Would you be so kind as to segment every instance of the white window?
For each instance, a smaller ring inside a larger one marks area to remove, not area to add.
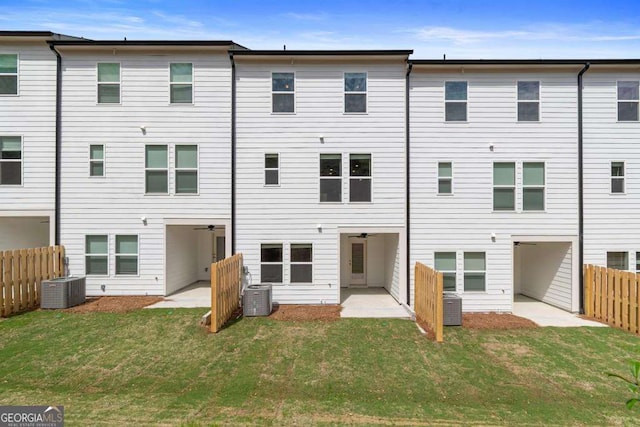
[[[545,166],[544,162],[523,162],[523,211],[541,211],[545,209]]]
[[[279,155],[276,153],[265,154],[265,174],[264,181],[265,185],[270,186],[275,186],[279,185]]]
[[[627,252],[607,252],[607,268],[619,270],[629,270],[628,254]]]
[[[611,162],[611,193],[625,193],[625,162]]]
[[[120,63],[97,63],[97,97],[98,103],[113,103],[117,104],[120,103]]]
[[[342,191],[341,193],[342,181],[341,166],[342,158],[341,154],[320,154],[320,202],[342,202]]]
[[[0,54],[0,95],[18,95],[18,54]]]
[[[291,283],[313,283],[313,269],[312,265],[313,255],[312,244],[291,244],[290,263]]]
[[[175,145],[175,194],[193,194],[198,192],[198,149],[197,145]]]
[[[168,194],[168,154],[167,145],[145,145],[145,193],[150,194]]]
[[[486,267],[485,252],[464,252],[464,292],[473,291],[486,291]]]
[[[170,63],[170,103],[185,103],[189,104],[193,103],[193,65],[190,63]]]
[[[438,162],[438,194],[453,194],[452,181],[452,162]]]
[[[361,72],[359,73],[344,73],[344,103],[345,113],[367,113],[367,72]]]
[[[371,202],[371,154],[350,154],[350,179],[349,192],[350,202]]]
[[[495,162],[493,166],[493,207],[494,211],[511,211],[515,210],[515,163],[511,162]]]
[[[467,121],[467,81],[447,81],[445,84],[445,121],[450,122],[454,122],[458,121],[461,122]]]
[[[294,73],[290,72],[274,72],[272,75],[272,113],[295,113],[295,80]]]
[[[534,122],[539,121],[540,115],[540,81],[517,81],[517,91],[518,101],[517,105],[518,111],[517,110],[518,121],[525,121]]]
[[[443,287],[444,291],[450,291],[452,292],[456,290],[456,252],[435,252],[434,255],[435,260],[434,265],[436,270],[443,273]]]
[[[261,283],[283,283],[283,244],[261,244]]]
[[[640,273],[640,252],[636,252],[636,273]]]
[[[89,175],[92,177],[100,177],[104,176],[104,145],[100,144],[91,144],[89,150],[90,154],[89,167]]]
[[[618,81],[617,86],[618,114],[618,121],[639,121],[639,81]]]
[[[22,185],[22,139],[18,136],[0,136],[0,185]]]
[[[108,235],[85,235],[85,275],[109,275],[109,260],[108,239]]]
[[[116,260],[116,275],[138,275],[138,235],[116,235],[116,248],[115,252]]]

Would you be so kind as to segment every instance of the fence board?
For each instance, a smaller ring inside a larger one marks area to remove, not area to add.
[[[237,254],[211,265],[211,332],[215,333],[219,331],[225,323],[229,321],[235,310],[239,307],[240,299],[240,292],[242,280],[242,273],[243,259],[242,254]]]
[[[434,335],[436,342],[443,342],[443,274],[432,269],[418,262],[415,267],[414,275],[415,279],[415,301],[414,305],[416,316],[416,321],[429,329]]]

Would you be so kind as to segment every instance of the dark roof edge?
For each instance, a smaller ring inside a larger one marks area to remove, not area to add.
[[[636,64],[640,64],[640,59],[486,59],[473,59],[465,60],[461,59],[439,60],[410,59],[409,62],[415,65],[583,65],[587,63],[599,65],[613,65]]]
[[[82,38],[56,33],[49,31],[22,31],[0,30],[0,37],[34,37],[45,38],[49,37],[55,40],[67,40],[71,41],[82,40],[87,40]]]
[[[50,41],[49,44],[60,46],[233,46],[233,48],[241,51],[246,48],[230,40],[101,40],[97,41],[84,39],[85,40],[58,40]]]
[[[234,55],[247,56],[365,56],[367,55],[372,56],[411,55],[414,50],[230,50]]]

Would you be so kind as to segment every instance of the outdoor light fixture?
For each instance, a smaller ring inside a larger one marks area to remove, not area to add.
[[[325,136],[321,135],[319,137],[320,142],[324,144],[325,140],[324,141],[324,137]]]
[[[494,145],[493,143],[489,143],[489,150],[493,152],[494,150]]]
[[[147,225],[147,218],[144,216],[143,215],[140,219],[144,225]]]

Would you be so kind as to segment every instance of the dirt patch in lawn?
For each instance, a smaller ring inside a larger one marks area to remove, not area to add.
[[[103,297],[87,299],[87,303],[64,310],[65,311],[75,313],[91,313],[95,312],[114,313],[124,313],[140,309],[163,300],[163,297],[151,296],[106,296]]]
[[[510,314],[488,313],[463,313],[462,327],[470,329],[516,329],[535,328],[539,327],[534,321]]]
[[[275,305],[273,311],[269,317],[276,320],[287,321],[334,321],[340,318],[341,305]]]

